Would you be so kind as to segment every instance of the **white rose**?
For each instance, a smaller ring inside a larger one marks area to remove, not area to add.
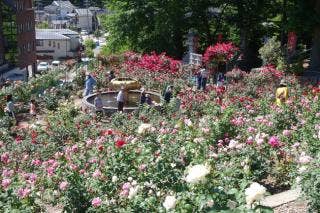
[[[164,208],[167,210],[174,209],[176,205],[176,200],[175,196],[166,196],[165,201],[163,203]]]
[[[252,205],[254,201],[258,201],[263,197],[266,192],[266,188],[263,186],[255,182],[253,182],[250,186],[250,187],[245,190],[246,200],[247,205],[250,206]]]
[[[132,187],[130,188],[128,198],[130,199],[134,198],[137,194],[139,189],[139,186],[135,186],[137,187]]]
[[[210,172],[210,167],[206,165],[204,165],[198,164],[200,165],[196,165],[188,169],[188,173],[185,179],[186,181],[186,182],[194,184],[205,180],[205,176],[209,174]]]
[[[152,126],[153,125],[144,123],[139,126],[137,131],[139,135],[140,134],[141,135],[146,133],[150,131],[151,131],[152,127]]]
[[[117,176],[113,176],[112,179],[113,184],[114,183],[117,182],[118,178]]]

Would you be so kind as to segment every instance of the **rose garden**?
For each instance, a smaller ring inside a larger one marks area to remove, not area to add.
[[[13,119],[2,113],[0,134],[1,176],[0,209],[4,212],[37,212],[44,211],[45,206],[56,206],[68,212],[272,212],[273,210],[260,204],[262,197],[298,187],[302,189],[301,198],[307,201],[309,212],[317,212],[320,207],[320,163],[319,159],[320,133],[320,88],[290,73],[271,64],[251,71],[232,68],[225,73],[227,82],[222,86],[217,86],[211,78],[205,90],[197,90],[192,77],[200,70],[195,66],[187,66],[165,54],[126,52],[122,54],[102,56],[90,62],[86,70],[76,64],[68,67],[67,75],[73,74],[71,81],[61,81],[66,75],[65,70],[56,70],[20,84],[3,88],[0,94],[2,102],[7,94],[12,94],[15,104],[15,112],[20,121],[26,121],[27,125],[15,125]],[[161,100],[159,108],[142,104],[137,111],[126,113],[116,112],[98,119],[94,110],[83,109],[74,101],[82,97],[86,72],[93,76],[97,83],[93,91],[111,91],[107,76],[112,69],[117,77],[129,77],[138,80],[146,90],[156,92],[162,97],[164,88],[173,85],[173,96],[168,104]],[[207,48],[203,60],[213,76],[217,62],[229,62],[239,49],[231,43],[219,43]],[[286,81],[289,91],[289,98],[281,105],[276,104],[275,92],[281,79]],[[30,118],[27,113],[31,97],[36,99],[38,119]]]

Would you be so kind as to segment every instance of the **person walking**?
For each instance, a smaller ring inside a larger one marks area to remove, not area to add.
[[[118,104],[118,110],[119,112],[123,112],[125,97],[123,96],[125,96],[124,92],[124,88],[122,86],[120,90],[121,91],[119,91],[116,99]]]
[[[288,99],[289,95],[289,90],[286,83],[284,79],[283,78],[280,82],[279,86],[276,90],[276,103],[278,106],[282,106],[284,102],[285,103]]]
[[[30,115],[34,118],[36,118],[36,104],[35,99],[31,99],[30,103],[30,107],[29,111]]]
[[[217,84],[216,82],[217,87],[220,87],[224,85],[224,74],[221,72],[219,72],[217,76]]]
[[[150,94],[146,94],[146,98],[145,103],[146,103],[150,106],[154,105],[153,104],[152,98],[151,98]]]
[[[201,84],[202,90],[206,90],[206,86],[208,78],[208,71],[204,68],[203,68],[200,70],[201,74]]]
[[[5,106],[4,111],[8,116],[13,118],[16,119],[14,112],[14,104],[12,99],[12,95],[7,95],[6,98],[6,108]]]
[[[141,89],[140,98],[140,105],[144,105],[142,104],[146,103],[146,96],[145,89],[143,88]]]
[[[171,85],[170,87],[169,85],[165,92],[164,97],[165,102],[168,103],[169,103],[171,99],[173,96],[173,86]]]
[[[109,79],[108,79],[110,83],[115,77],[115,75],[113,70],[111,70],[109,74]]]
[[[201,73],[199,70],[196,74],[197,84],[197,89],[200,90],[201,88],[201,84],[202,80]]]
[[[87,74],[87,77],[85,81],[85,90],[83,95],[84,97],[89,95],[92,94],[94,85],[96,85],[96,80],[89,74]]]

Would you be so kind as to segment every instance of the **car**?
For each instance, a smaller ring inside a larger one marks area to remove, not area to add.
[[[83,35],[88,35],[88,31],[86,30],[81,30],[80,34]]]
[[[60,65],[60,61],[56,60],[57,61],[52,61],[51,65],[52,63],[52,66],[59,66]]]
[[[49,70],[49,66],[48,62],[40,62],[37,67],[37,69],[39,72],[44,71],[48,71]]]

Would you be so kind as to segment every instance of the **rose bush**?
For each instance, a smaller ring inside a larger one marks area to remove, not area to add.
[[[133,53],[123,57],[132,61],[134,70],[127,73],[141,72],[141,78],[151,82],[154,76],[158,76],[165,81],[153,85],[163,87],[174,79],[178,82],[177,97],[180,101],[180,110],[171,110],[170,105],[159,111],[149,108],[144,108],[137,112],[129,114],[117,113],[101,122],[96,119],[95,115],[81,113],[72,103],[61,100],[55,110],[48,112],[45,125],[35,124],[26,129],[20,128],[0,129],[0,162],[1,176],[0,209],[12,211],[26,209],[36,213],[44,202],[53,205],[60,204],[68,212],[163,212],[167,211],[186,212],[218,212],[224,210],[249,212],[255,210],[247,208],[261,208],[258,203],[262,195],[277,192],[295,185],[298,177],[307,188],[306,193],[313,202],[312,207],[317,207],[316,200],[319,196],[311,187],[309,178],[317,179],[316,174],[311,173],[318,164],[316,160],[319,152],[320,124],[318,93],[312,88],[301,86],[295,78],[287,77],[290,90],[290,97],[285,106],[279,108],[274,102],[274,92],[281,76],[278,71],[270,67],[246,74],[242,78],[223,87],[209,86],[206,92],[197,91],[192,89],[180,71],[172,72],[167,60],[163,55],[138,56]],[[163,63],[160,68],[149,68],[156,63]],[[302,178],[298,171],[305,171]]]

